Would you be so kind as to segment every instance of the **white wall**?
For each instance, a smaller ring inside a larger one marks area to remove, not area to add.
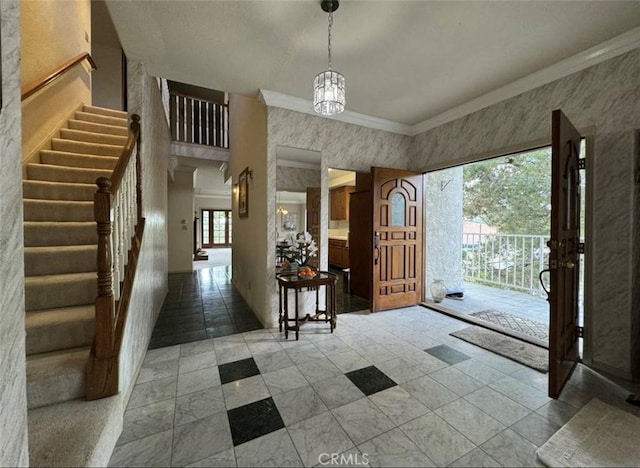
[[[0,5],[1,30],[2,106],[0,113],[0,218],[0,334],[0,466],[28,466],[27,405],[26,399],[25,351],[23,237],[22,224],[23,211],[21,175],[21,120],[19,55],[20,35],[18,0],[1,0]]]
[[[91,2],[87,0],[60,1],[56,0],[30,1],[24,0],[20,2],[21,32],[21,85],[26,85],[42,78],[72,58],[83,52],[90,52],[91,24],[90,16]],[[37,156],[37,151],[42,145],[46,145],[56,130],[64,124],[72,112],[80,103],[91,104],[91,78],[87,63],[83,62],[42,90],[22,102],[22,129],[23,159],[30,159]]]
[[[186,168],[180,167],[175,170],[174,180],[168,182],[168,217],[169,273],[184,272],[191,272],[193,268],[193,226],[194,204],[194,174],[195,168]]]
[[[640,48],[517,96],[416,136],[410,165],[417,170],[427,170],[470,161],[483,156],[497,156],[517,147],[550,144],[551,112],[560,108],[578,128],[589,129],[594,142],[594,151],[587,159],[587,187],[592,203],[588,220],[592,236],[586,246],[592,278],[584,287],[588,296],[591,292],[591,302],[587,304],[586,345],[593,355],[586,357],[594,366],[628,378],[640,360],[640,343],[631,330],[640,328],[640,308],[636,307],[640,288],[633,288],[633,276],[640,268],[640,256],[635,255],[638,221],[634,214],[634,201],[639,190],[637,180],[637,130],[640,126],[640,96],[638,84],[640,73]]]
[[[239,175],[247,166],[252,172],[253,176],[249,180],[248,200],[249,204],[248,217],[238,218],[237,194],[233,194],[233,235],[232,268],[233,282],[263,325],[271,326],[271,308],[267,308],[268,294],[267,284],[270,278],[275,278],[275,224],[272,224],[273,232],[268,238],[265,231],[269,214],[273,213],[275,220],[275,170],[271,180],[267,171],[266,142],[267,127],[265,106],[257,100],[239,95],[231,95],[229,102],[230,128],[230,152],[229,169],[234,184],[238,183]],[[271,204],[267,195],[272,188],[274,199]],[[271,269],[267,268],[270,260],[272,264]]]
[[[463,171],[462,166],[425,174],[424,178],[425,242],[425,297],[431,298],[430,287],[434,279],[442,279],[448,288],[462,288],[462,259],[461,254],[463,215]]]
[[[91,54],[98,68],[92,73],[92,99],[93,105],[121,110],[123,110],[122,50],[121,45],[105,3],[103,0],[92,0],[91,5],[92,49]]]

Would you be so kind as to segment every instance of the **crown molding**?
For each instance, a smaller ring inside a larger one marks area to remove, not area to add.
[[[347,110],[340,114],[332,116],[321,116],[314,111],[312,102],[308,100],[265,89],[261,89],[259,99],[268,106],[282,108],[307,114],[313,115],[317,117],[349,123],[369,128],[407,135],[411,135],[412,126],[410,125],[367,115]]]
[[[640,27],[636,27],[620,35],[575,55],[492,91],[472,100],[416,124],[411,125],[379,118],[346,110],[341,114],[324,118],[350,123],[366,127],[410,136],[414,136],[465,116],[482,109],[590,67],[640,47]],[[312,101],[265,89],[261,89],[258,98],[267,106],[277,107],[321,117],[314,111]]]
[[[640,27],[636,27],[620,35],[566,59],[524,77],[509,84],[494,90],[470,101],[417,124],[412,127],[412,135],[416,135],[500,102],[590,67],[640,47]]]

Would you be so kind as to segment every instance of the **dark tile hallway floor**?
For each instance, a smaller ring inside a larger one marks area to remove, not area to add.
[[[339,269],[330,267],[329,271],[337,275],[336,294],[336,306],[338,314],[352,312],[367,310],[369,309],[369,301],[358,296],[349,294],[344,291],[344,275],[342,269]]]
[[[231,266],[225,266],[199,270],[189,273],[169,274],[168,292],[152,334],[149,349],[157,348],[260,329],[262,325],[231,282]]]

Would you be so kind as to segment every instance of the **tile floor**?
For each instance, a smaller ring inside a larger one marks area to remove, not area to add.
[[[336,331],[332,335],[324,324],[304,324],[298,341],[287,339],[276,329],[264,329],[149,350],[125,414],[123,432],[111,458],[110,466],[374,466],[537,466],[535,450],[594,396],[638,414],[640,410],[623,403],[629,393],[580,365],[558,401],[546,397],[547,376],[448,335],[467,324],[419,306],[371,314],[365,312],[339,315]]]
[[[263,327],[230,280],[231,266],[220,266],[215,268],[200,269],[190,273],[170,274],[168,281],[168,292],[152,334],[149,348],[151,349],[255,330]]]

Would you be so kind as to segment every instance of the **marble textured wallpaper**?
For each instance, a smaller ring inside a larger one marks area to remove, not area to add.
[[[19,2],[15,0],[2,0],[0,4],[1,34],[2,94],[2,108],[0,112],[0,216],[0,417],[0,466],[28,466],[28,454],[26,384],[24,284],[23,245],[22,219],[23,215],[22,187],[21,110],[20,83],[20,35]]]
[[[143,64],[129,59],[128,64],[128,90],[129,114],[138,113],[141,117],[141,146],[143,181],[143,215],[146,219],[145,229],[134,286],[134,292],[131,298],[128,320],[122,346],[123,352],[120,359],[121,377],[120,388],[124,395],[126,402],[135,382],[136,375],[145,355],[154,324],[167,291],[168,242],[167,237],[167,168],[170,152],[170,136],[162,105],[161,93],[156,79],[148,75]]]
[[[413,156],[409,161],[413,169],[419,170],[472,160],[479,156],[500,155],[505,148],[522,147],[528,143],[550,144],[551,112],[560,108],[576,126],[593,139],[595,152],[587,155],[588,187],[591,203],[588,221],[592,235],[587,249],[591,280],[587,285],[587,338],[590,342],[591,358],[594,365],[628,377],[633,363],[640,358],[632,348],[632,323],[637,323],[640,310],[634,306],[632,279],[640,267],[638,257],[633,255],[633,239],[638,228],[633,209],[639,187],[633,176],[637,155],[634,151],[634,135],[640,124],[640,48],[517,96],[416,136],[412,148]]]
[[[276,189],[280,191],[301,192],[306,192],[306,187],[319,187],[321,183],[321,175],[320,170],[301,168],[289,167],[278,165],[276,171]]]

